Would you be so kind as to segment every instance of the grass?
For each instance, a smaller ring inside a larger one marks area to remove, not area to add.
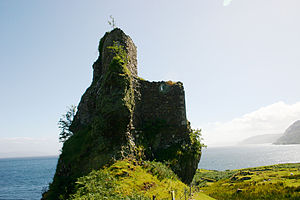
[[[109,199],[113,200],[118,199],[130,199],[132,200],[137,199],[146,200],[151,199],[154,194],[157,199],[163,200],[164,199],[170,199],[170,191],[174,190],[178,196],[184,196],[184,191],[188,189],[186,185],[180,181],[174,173],[164,165],[162,163],[145,161],[139,161],[126,159],[124,160],[118,161],[109,167],[97,171],[93,171],[86,176],[79,178],[76,184],[76,193],[72,195],[70,199],[74,200],[93,199]]]
[[[167,166],[159,162],[149,161],[139,161],[127,158],[116,162],[110,166],[90,173],[86,176],[79,178],[76,183],[75,192],[68,200],[100,199],[121,200],[121,199],[136,200],[151,200],[154,194],[158,200],[164,200],[171,199],[170,191],[175,191],[176,199],[185,199],[185,193],[189,188],[183,183],[178,178]],[[198,200],[211,200],[215,199],[222,200],[265,200],[269,199],[276,200],[293,200],[300,199],[300,163],[296,164],[284,164],[251,168],[235,170],[221,171],[198,169],[193,181],[193,196],[189,199]]]
[[[170,191],[175,191],[176,199],[185,199],[185,191],[187,199],[189,190],[188,186],[181,182],[173,171],[172,171],[165,165],[159,162],[149,161],[139,161],[132,159],[125,159],[116,162],[112,165],[101,170],[93,171],[86,176],[79,178],[76,183],[76,192],[68,200],[87,200],[85,199],[94,200],[102,199],[113,200],[152,200],[154,194],[158,200],[170,200],[171,196]],[[214,200],[202,192],[198,192],[193,194],[192,200]]]
[[[219,200],[225,200],[229,199],[233,200],[238,199],[244,200],[251,199],[259,200],[260,199],[278,199],[282,200],[286,199],[293,200],[300,199],[300,163],[294,164],[283,164],[235,170],[220,171],[210,170],[198,170],[192,183],[196,185],[194,189],[197,191],[201,191],[210,196]]]
[[[196,192],[197,193],[194,193],[192,198],[194,199],[192,200],[215,200],[215,199],[207,195],[202,192]]]

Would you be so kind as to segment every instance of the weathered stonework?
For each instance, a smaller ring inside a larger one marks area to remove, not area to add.
[[[96,110],[95,99],[99,95],[99,91],[102,79],[114,55],[107,47],[112,46],[116,41],[120,45],[122,45],[127,53],[129,58],[129,62],[127,66],[133,76],[137,76],[137,52],[136,47],[130,37],[126,35],[121,29],[116,29],[113,31],[105,34],[103,38],[100,40],[99,47],[99,56],[97,60],[93,65],[93,81],[91,86],[87,90],[82,97],[80,102],[78,106],[78,111],[75,120],[75,124],[86,125],[90,124],[94,118]],[[92,87],[92,86],[96,85],[96,87]]]
[[[82,96],[75,118],[70,128],[74,134],[65,142],[58,163],[55,176],[48,192],[43,195],[43,199],[56,199],[60,196],[66,198],[73,193],[74,185],[77,178],[88,174],[91,170],[100,168],[126,156],[136,156],[144,153],[143,159],[167,162],[176,174],[186,183],[190,183],[196,171],[201,154],[201,146],[191,137],[192,131],[186,117],[184,88],[182,83],[169,81],[151,82],[139,78],[137,72],[137,54],[136,47],[129,36],[118,28],[104,35],[99,44],[99,57],[93,65],[93,80],[91,85]],[[122,47],[124,55],[118,55],[110,49],[113,46]],[[124,59],[125,53],[127,57]]]
[[[166,123],[179,127],[181,125],[186,127],[187,123],[186,115],[185,102],[185,98],[183,86],[182,82],[172,83],[168,83],[163,81],[157,82],[139,81],[140,86],[139,88],[141,96],[140,97],[140,101],[137,102],[136,109],[136,113],[139,113],[136,117],[138,121],[151,120],[159,118],[166,120]]]

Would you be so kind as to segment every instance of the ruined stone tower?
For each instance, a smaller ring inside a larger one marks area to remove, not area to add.
[[[91,85],[82,96],[76,115],[72,124],[71,129],[74,135],[65,142],[58,163],[55,176],[45,199],[57,199],[58,194],[66,197],[73,192],[74,183],[78,177],[85,175],[94,169],[100,169],[105,165],[109,165],[116,160],[121,159],[125,156],[136,156],[142,152],[142,159],[168,162],[173,170],[183,182],[190,183],[196,171],[201,154],[201,145],[191,138],[192,131],[186,117],[185,98],[183,84],[179,82],[165,81],[155,82],[149,82],[138,77],[137,62],[137,52],[136,47],[130,37],[121,30],[117,28],[105,34],[99,44],[99,57],[93,65],[93,79]]]

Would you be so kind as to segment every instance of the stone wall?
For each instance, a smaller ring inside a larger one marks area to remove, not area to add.
[[[173,82],[166,82],[162,81],[156,82],[152,82],[141,80],[139,80],[139,84],[136,88],[139,92],[138,98],[136,98],[134,115],[133,120],[134,127],[138,131],[143,130],[146,124],[150,124],[155,127],[160,123],[160,126],[166,126],[165,128],[161,128],[158,132],[161,132],[156,135],[159,139],[156,143],[156,145],[152,146],[152,150],[157,150],[166,148],[173,143],[177,141],[176,138],[181,140],[185,138],[187,134],[185,133],[188,131],[187,124],[185,104],[185,100],[183,84],[180,82],[175,83]]]
[[[180,81],[176,83],[170,82],[170,83],[162,81],[158,82],[153,82],[145,81],[141,80],[139,89],[141,95],[140,100],[136,102],[136,106],[137,120],[141,123],[144,121],[148,121],[152,120],[157,119],[165,120],[166,123],[172,126],[186,126],[187,124],[185,102],[185,97],[183,85]]]

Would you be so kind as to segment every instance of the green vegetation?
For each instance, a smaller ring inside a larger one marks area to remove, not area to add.
[[[111,50],[114,54],[115,55],[113,59],[115,59],[120,60],[126,64],[128,63],[129,58],[123,46],[119,44],[117,43],[119,42],[114,41],[112,46],[106,47]]]
[[[76,192],[70,196],[69,200],[84,200],[88,199],[91,200],[106,199],[111,200],[120,200],[124,199],[129,200],[152,200],[154,194],[158,200],[170,200],[171,196],[170,192],[174,190],[176,199],[185,199],[188,195],[189,188],[179,180],[175,173],[162,163],[153,161],[139,161],[128,158],[116,162],[112,165],[96,171],[94,170],[89,174],[78,179],[75,186]],[[193,200],[212,200],[214,199],[201,192],[193,193]]]
[[[60,130],[59,139],[60,142],[64,142],[70,137],[74,134],[73,133],[70,129],[70,127],[73,121],[76,111],[77,107],[73,105],[71,105],[68,109],[66,113],[60,119],[58,123],[58,126]]]
[[[195,152],[197,153],[193,155],[201,155],[201,151],[202,147],[207,147],[203,142],[202,144],[203,138],[200,136],[202,136],[201,129],[192,129],[192,130],[189,134],[191,142],[191,143],[190,147],[189,145],[190,151]],[[189,148],[187,146],[187,144],[185,148]]]
[[[207,195],[202,192],[194,192],[192,195],[192,200],[215,200],[215,199]]]
[[[194,178],[193,182],[196,191],[201,191],[210,196],[219,200],[258,200],[262,199],[283,200],[293,200],[300,199],[300,163],[296,164],[283,164],[236,170],[219,171],[211,170],[198,170]]]
[[[86,176],[79,178],[76,184],[76,193],[72,195],[70,199],[74,200],[93,199],[104,199],[117,200],[121,199],[144,200],[152,199],[152,196],[155,195],[157,199],[170,199],[170,191],[174,190],[178,197],[184,195],[184,191],[188,189],[186,185],[182,183],[170,169],[161,163],[152,161],[153,162],[145,161],[139,161],[128,159],[123,159],[125,160],[118,161],[109,167],[97,171],[93,171]]]

